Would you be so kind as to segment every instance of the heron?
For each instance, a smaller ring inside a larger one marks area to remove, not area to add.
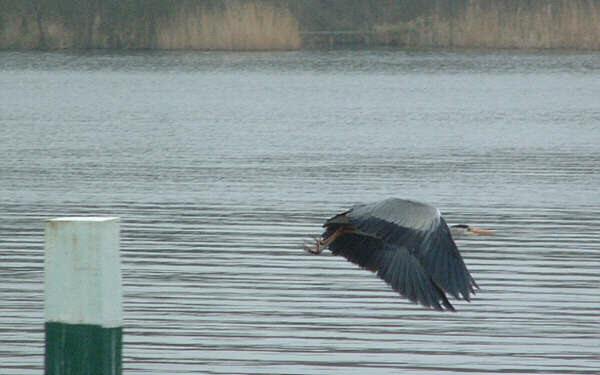
[[[305,250],[313,254],[320,254],[326,247],[335,255],[340,255],[364,269],[373,272],[401,295],[413,302],[429,308],[441,311],[457,311],[448,299],[446,293],[457,299],[469,301],[479,287],[468,270],[452,236],[469,235],[493,235],[493,231],[464,224],[460,224],[449,227],[438,209],[428,204],[404,199],[390,198],[378,202],[354,205],[348,210],[332,217],[322,225],[325,229],[321,237],[315,239],[314,245],[304,244]]]

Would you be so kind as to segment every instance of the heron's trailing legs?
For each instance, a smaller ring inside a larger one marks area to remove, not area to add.
[[[305,243],[304,246],[304,250],[310,253],[315,254],[320,254],[324,250],[334,241],[341,236],[345,234],[352,233],[352,231],[347,228],[342,227],[337,229],[337,230],[325,239],[321,238],[315,238],[315,245],[311,246]]]

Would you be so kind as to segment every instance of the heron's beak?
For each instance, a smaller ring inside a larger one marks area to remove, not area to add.
[[[471,227],[469,231],[471,234],[481,236],[491,236],[495,235],[495,231],[493,230],[485,229],[481,228]]]

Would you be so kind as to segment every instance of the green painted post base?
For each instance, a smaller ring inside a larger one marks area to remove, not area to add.
[[[46,336],[45,347],[45,375],[122,375],[122,327],[106,328],[100,326],[84,324],[70,324],[51,322],[46,322],[45,327]]]

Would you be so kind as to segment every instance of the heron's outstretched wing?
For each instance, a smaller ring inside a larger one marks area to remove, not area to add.
[[[405,247],[401,247],[388,243],[384,243],[376,239],[358,235],[350,234],[342,237],[331,244],[330,248],[334,254],[343,256],[352,262],[374,272],[400,294],[412,301],[437,310],[455,310],[446,297],[443,290],[439,288],[417,258]]]
[[[404,248],[413,258],[417,259],[420,265],[439,288],[457,298],[469,300],[470,294],[474,294],[477,285],[469,273],[450,232],[449,228],[437,209],[431,206],[417,202],[397,199],[389,199],[377,203],[355,206],[344,215],[351,226],[357,230],[359,234],[381,240],[385,244],[392,245],[397,248]]]

